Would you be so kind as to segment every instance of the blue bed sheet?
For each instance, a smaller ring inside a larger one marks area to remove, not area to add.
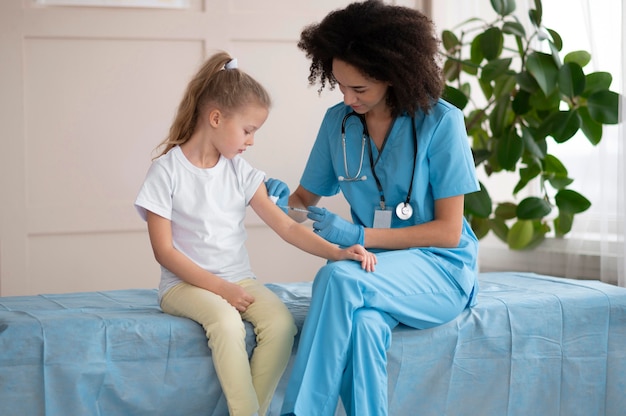
[[[459,415],[502,416],[507,415],[622,416],[626,407],[626,289],[592,281],[580,281],[523,273],[481,273],[478,305],[449,323],[429,330],[415,330],[402,326],[396,327],[388,357],[390,415]],[[202,328],[193,321],[164,314],[157,305],[157,290],[129,290],[0,298],[0,415],[124,415],[227,415],[226,404],[216,377]],[[310,295],[310,282],[268,285],[288,305],[300,327],[307,312]],[[289,367],[272,402],[271,415],[278,415],[289,373]],[[254,348],[254,334],[248,324],[248,352]]]

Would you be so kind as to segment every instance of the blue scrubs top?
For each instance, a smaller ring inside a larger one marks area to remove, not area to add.
[[[459,109],[442,100],[438,100],[427,115],[419,110],[414,116],[415,130],[411,126],[412,119],[408,114],[397,117],[393,124],[380,154],[372,141],[371,146],[376,173],[382,186],[387,209],[392,209],[392,229],[419,224],[434,220],[434,200],[469,193],[480,190],[462,113]],[[352,111],[350,107],[340,103],[327,110],[300,182],[305,189],[320,196],[332,196],[341,191],[350,205],[353,223],[373,227],[374,211],[380,208],[380,195],[370,166],[369,149],[370,145],[366,140],[361,174],[368,178],[363,181],[339,181],[338,176],[354,177],[359,169],[362,144],[362,126],[357,117],[350,117],[346,125],[346,152],[348,172],[344,168],[344,154],[341,137],[341,126],[344,116]],[[466,274],[469,269],[476,273],[478,242],[467,221],[463,218],[463,230],[459,246],[453,249],[432,247],[422,248],[448,261],[451,269],[465,269],[461,274]],[[395,207],[406,200],[411,180],[413,174],[413,185],[410,203],[413,209],[413,216],[407,220],[400,220],[395,213]],[[475,276],[462,277],[450,269],[451,274],[456,276],[464,290],[469,294],[473,287]],[[417,156],[414,164],[414,147],[417,143]]]

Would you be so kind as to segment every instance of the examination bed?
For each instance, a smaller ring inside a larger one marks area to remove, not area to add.
[[[593,416],[626,414],[626,289],[594,281],[581,281],[523,273],[481,273],[478,305],[447,324],[430,330],[416,330],[401,326],[395,328],[388,358],[390,415],[476,416],[532,415]],[[71,415],[127,416],[132,415],[227,415],[226,404],[214,371],[203,329],[193,321],[164,314],[157,305],[157,290],[128,290],[0,298],[0,416]],[[311,284],[307,283],[268,284],[285,302],[301,327],[308,308]],[[289,373],[288,367],[272,403],[271,415],[278,415]],[[248,325],[248,349],[253,350],[254,336]]]

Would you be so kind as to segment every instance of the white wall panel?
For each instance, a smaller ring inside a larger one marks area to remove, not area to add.
[[[26,147],[28,166],[27,190],[29,222],[29,233],[109,231],[124,229],[137,222],[138,218],[129,202],[133,200],[150,163],[151,151],[166,134],[185,85],[203,59],[203,44],[198,41],[168,41],[164,40],[35,38],[26,40],[24,48]]]

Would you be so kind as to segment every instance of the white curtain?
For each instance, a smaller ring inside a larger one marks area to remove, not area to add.
[[[625,231],[624,224],[626,180],[626,153],[624,149],[626,133],[623,123],[618,125],[604,126],[602,139],[599,145],[593,147],[581,133],[562,145],[551,148],[552,152],[564,162],[575,181],[571,187],[589,198],[593,204],[590,210],[576,217],[573,229],[564,242],[567,254],[566,277],[577,277],[581,270],[597,270],[601,281],[626,287],[625,269],[626,263],[624,241]],[[563,2],[543,0],[544,25],[557,31],[563,38],[563,54],[575,50],[584,49],[591,53],[592,61],[585,69],[586,73],[598,71],[610,72],[613,76],[612,90],[623,95],[626,76],[625,62],[626,48],[626,12],[621,0],[605,0],[601,2],[586,0],[575,0],[567,4],[567,14],[563,10]],[[620,109],[623,121],[625,110],[623,104]]]

